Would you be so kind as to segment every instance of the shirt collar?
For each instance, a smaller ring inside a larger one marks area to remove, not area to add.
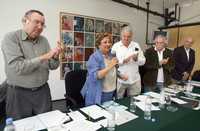
[[[165,48],[164,48],[160,51],[159,52],[164,52],[165,50]],[[156,47],[154,47],[154,50],[158,52],[158,51]]]
[[[33,42],[34,44],[38,42],[38,38],[37,38],[34,40],[32,40],[28,38],[28,34],[23,30],[22,31],[22,41],[29,40]]]
[[[132,41],[131,41],[127,48],[129,48],[133,46]],[[126,47],[122,42],[121,40],[120,42],[120,46],[122,46]]]
[[[189,51],[188,52],[190,51],[190,48],[185,48],[184,46],[185,51]]]

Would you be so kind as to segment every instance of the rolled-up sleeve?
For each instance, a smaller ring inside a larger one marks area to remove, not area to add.
[[[30,59],[25,59],[24,55],[19,46],[19,42],[14,34],[7,34],[4,38],[2,42],[2,52],[4,53],[5,61],[8,67],[16,72],[16,74],[27,74],[35,70],[40,65],[40,61],[39,57],[34,58]]]

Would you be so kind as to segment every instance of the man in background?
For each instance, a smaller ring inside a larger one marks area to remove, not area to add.
[[[193,39],[190,37],[186,37],[184,40],[183,45],[174,49],[173,56],[173,57],[175,61],[175,67],[173,71],[173,75],[172,76],[174,80],[174,82],[180,81],[184,81],[188,80],[191,74],[191,72],[195,63],[195,52],[191,47],[193,43]]]
[[[172,51],[167,48],[166,47],[166,37],[162,35],[158,35],[155,39],[155,47],[152,47],[146,50],[145,52],[146,62],[144,66],[145,72],[143,77],[144,91],[146,92],[151,91],[160,92],[161,88],[165,85],[167,85],[171,84],[171,80],[172,70],[174,67],[174,62],[172,56]]]
[[[11,32],[6,34],[2,42],[2,51],[4,56],[5,64],[5,71],[7,79],[8,86],[7,90],[6,105],[6,111],[7,117],[11,117],[15,119],[19,119],[46,112],[51,110],[51,99],[50,90],[47,81],[48,81],[49,71],[55,69],[59,66],[59,61],[58,56],[61,51],[61,47],[59,41],[56,48],[50,49],[49,43],[45,37],[40,35],[45,27],[45,19],[43,13],[37,10],[28,10],[25,14],[22,20],[23,28],[19,30]]]
[[[145,56],[144,58],[143,52],[140,47],[139,44],[133,41],[132,42],[132,37],[133,33],[132,29],[130,26],[126,26],[122,28],[121,35],[121,41],[118,42],[113,45],[112,50],[111,52],[115,54],[119,62],[119,66],[118,71],[119,69],[120,74],[124,75],[125,79],[118,79],[117,88],[117,97],[119,98],[123,98],[125,93],[125,91],[127,91],[127,95],[130,96],[137,95],[141,93],[141,80],[139,72],[139,67],[140,65],[144,65],[145,61]]]

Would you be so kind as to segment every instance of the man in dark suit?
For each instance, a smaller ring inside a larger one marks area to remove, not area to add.
[[[168,85],[171,84],[171,74],[172,70],[174,67],[174,61],[172,57],[172,52],[170,49],[166,48],[166,37],[161,35],[158,35],[155,39],[155,47],[152,47],[146,50],[145,54],[146,60],[146,62],[144,66],[145,72],[143,77],[144,89],[145,92],[152,91],[154,91],[159,92],[164,85]]]
[[[175,61],[175,69],[174,67],[172,78],[176,81],[174,82],[179,81],[185,81],[189,79],[190,75],[194,65],[195,61],[195,52],[191,47],[193,43],[193,39],[191,37],[187,37],[184,41],[182,46],[175,48],[173,53],[173,57]]]

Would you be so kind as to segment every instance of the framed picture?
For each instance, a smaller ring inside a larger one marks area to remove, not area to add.
[[[73,17],[72,16],[64,15],[61,17],[62,21],[62,30],[66,30],[71,31],[73,30]]]
[[[81,15],[73,14],[64,12],[60,12],[60,37],[62,44],[63,49],[64,49],[60,56],[60,62],[61,64],[60,69],[60,73],[61,79],[64,79],[65,74],[71,70],[86,69],[87,63],[88,60],[91,54],[96,50],[95,43],[97,34],[105,32],[110,33],[112,37],[112,42],[114,43],[119,41],[120,39],[120,34],[121,28],[123,25],[127,25],[130,23],[124,22],[123,22],[101,18],[94,17]]]
[[[85,32],[94,32],[94,19],[88,18],[86,18],[85,21]]]
[[[75,16],[74,19],[74,31],[78,31],[83,32],[84,30],[84,18],[83,17]]]

